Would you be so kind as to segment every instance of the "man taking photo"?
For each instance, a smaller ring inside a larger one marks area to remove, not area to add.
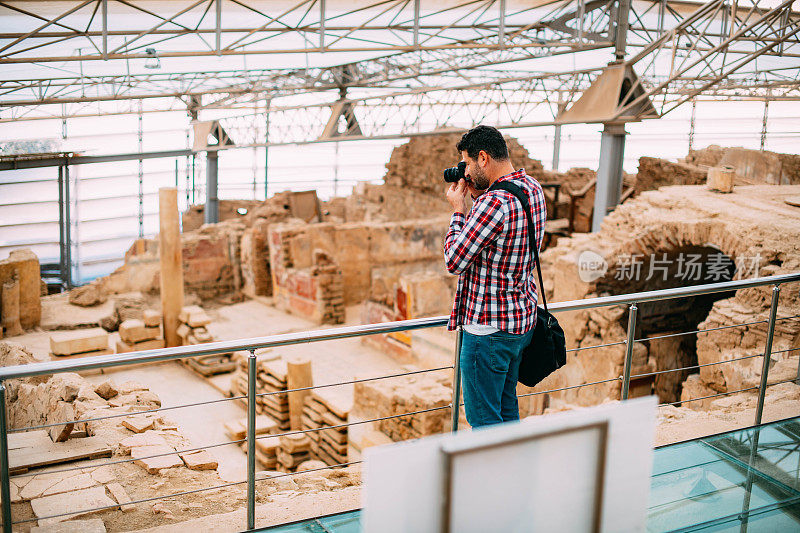
[[[546,216],[545,197],[540,184],[521,169],[514,171],[505,140],[496,128],[480,125],[465,133],[456,147],[466,164],[465,177],[449,187],[445,195],[454,210],[443,246],[447,271],[459,275],[453,308],[448,325],[449,331],[463,325],[463,335],[459,357],[467,421],[474,428],[519,419],[516,387],[522,350],[529,344],[536,323],[537,291],[532,272],[535,267],[533,251],[530,246],[529,231],[535,231],[536,245],[541,248]],[[493,183],[510,180],[527,194],[535,228],[529,228],[522,205],[514,195],[504,190],[490,190]],[[468,213],[466,198],[468,191],[475,201]]]

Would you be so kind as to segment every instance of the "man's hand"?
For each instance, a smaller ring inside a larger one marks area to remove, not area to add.
[[[467,189],[473,199],[476,199],[486,191],[482,189],[476,189],[473,182],[469,181],[468,183],[467,181]]]
[[[453,208],[455,212],[459,212],[463,214],[467,213],[466,200],[467,184],[464,179],[460,179],[457,183],[452,183],[449,187],[446,193],[446,198]]]

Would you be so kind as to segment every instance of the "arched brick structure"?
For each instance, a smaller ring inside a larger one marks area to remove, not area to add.
[[[799,186],[738,186],[732,194],[714,193],[701,186],[674,186],[647,192],[620,206],[604,220],[601,231],[594,234],[576,234],[547,250],[543,256],[547,291],[554,302],[727,280],[731,276],[699,280],[663,282],[659,279],[619,280],[615,276],[633,263],[630,257],[643,256],[643,271],[651,258],[671,260],[674,275],[676,257],[681,253],[701,254],[705,264],[709,257],[726,258],[737,268],[732,279],[760,276],[800,271],[800,209],[784,202],[787,197],[800,195]],[[625,350],[624,343],[569,353],[567,365],[538,386],[537,390],[555,389],[614,378],[622,374]],[[614,343],[626,338],[627,306],[562,313],[558,315],[567,336],[568,349]],[[696,340],[696,362],[703,365],[763,352],[767,326],[766,321],[742,327],[729,328],[698,334]],[[716,301],[706,301],[708,311],[702,310],[697,329],[707,329],[767,319],[771,287],[759,287],[716,296]],[[755,358],[744,361],[703,367],[682,384],[683,400],[757,385],[760,378],[762,359]],[[591,405],[619,398],[621,382],[615,381],[553,393],[551,399],[579,405]],[[779,321],[776,328],[773,351],[779,351],[800,346],[800,319]],[[778,312],[779,317],[800,314],[799,284],[787,284],[783,289]],[[648,372],[647,346],[635,346],[633,374]],[[579,268],[580,261],[586,257],[605,260],[608,270]],[[798,350],[773,356],[779,363],[791,356],[796,370]],[[689,314],[701,304],[694,301],[683,327],[691,324]],[[701,408],[711,400],[686,405]],[[703,271],[700,278],[707,278],[708,271]],[[781,368],[792,366],[787,361]]]

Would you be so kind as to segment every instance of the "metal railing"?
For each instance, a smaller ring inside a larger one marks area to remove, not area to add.
[[[115,505],[101,508],[72,511],[58,515],[13,521],[11,514],[10,479],[6,401],[7,381],[13,379],[165,361],[247,350],[248,394],[182,405],[161,407],[126,413],[117,413],[72,421],[77,424],[238,400],[247,400],[247,425],[246,438],[140,457],[106,461],[93,467],[130,462],[236,444],[247,443],[247,480],[233,482],[160,496],[156,496],[124,503],[129,505],[247,484],[247,529],[255,529],[255,490],[257,479],[255,467],[256,440],[345,428],[356,425],[420,415],[425,413],[451,410],[451,431],[457,431],[460,403],[460,374],[458,370],[462,331],[456,334],[454,365],[284,390],[256,393],[257,369],[257,350],[261,349],[445,326],[449,317],[435,317],[276,335],[231,341],[220,341],[205,344],[60,361],[53,361],[0,368],[0,491],[3,531],[10,532],[13,524],[119,507]],[[553,312],[573,311],[619,305],[629,305],[627,338],[614,342],[574,348],[567,351],[575,352],[617,345],[626,345],[623,375],[612,378],[553,389],[521,394],[520,398],[621,381],[621,400],[627,400],[631,380],[763,357],[760,385],[703,397],[684,400],[672,404],[704,400],[758,389],[758,399],[754,424],[761,424],[767,386],[790,382],[800,383],[800,365],[797,379],[768,383],[769,362],[772,354],[799,350],[795,348],[773,352],[772,345],[776,322],[800,318],[800,315],[776,317],[782,283],[800,282],[800,273],[767,277],[554,303],[548,307]],[[454,369],[451,404],[371,419],[256,436],[256,398],[261,397]],[[635,335],[639,303],[717,293],[773,284],[768,318],[763,320],[637,339]],[[763,352],[722,361],[631,375],[634,342],[714,331],[767,323],[767,336]],[[65,422],[18,428],[10,432],[35,430],[70,424]],[[355,465],[361,461],[352,461],[319,468],[310,471]],[[84,469],[86,465],[47,471],[51,473],[66,472]],[[301,472],[287,472],[267,479],[297,475]],[[22,473],[15,477],[33,476],[33,473]]]

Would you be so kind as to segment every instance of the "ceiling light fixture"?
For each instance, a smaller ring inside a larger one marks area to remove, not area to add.
[[[144,66],[148,69],[161,69],[160,59],[157,54],[156,50],[153,48],[146,48],[145,52],[147,59]]]

